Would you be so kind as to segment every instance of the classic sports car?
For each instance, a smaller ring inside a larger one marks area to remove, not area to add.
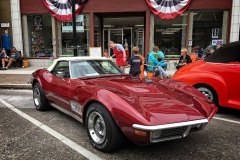
[[[162,80],[145,81],[134,78],[120,70],[110,59],[103,58],[79,57],[57,58],[48,69],[43,69],[35,71],[32,75],[33,99],[37,110],[43,111],[52,106],[80,121],[86,125],[88,135],[93,147],[104,152],[110,152],[120,147],[125,137],[138,144],[147,144],[186,137],[190,132],[200,130],[207,124],[217,111],[217,107],[204,96],[194,88],[181,82],[173,81],[168,79]]]
[[[209,56],[203,61],[201,60],[183,67],[175,73],[172,79],[179,80],[183,82],[187,83],[195,87],[213,102],[217,105],[233,108],[240,109],[240,78],[240,41],[225,45],[220,48],[214,53]]]

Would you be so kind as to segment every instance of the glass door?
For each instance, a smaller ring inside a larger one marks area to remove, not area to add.
[[[108,46],[108,42],[111,41],[116,42],[114,43],[122,44],[124,49],[126,50],[127,58],[128,56],[127,61],[130,56],[131,58],[131,48],[133,47],[132,44],[132,28],[130,27],[126,28],[112,29],[104,29],[103,42],[103,49],[106,50],[107,48],[110,56],[113,54],[113,50],[111,50]]]
[[[123,42],[123,29],[104,29],[104,37],[103,35],[104,41],[103,39],[104,45],[103,43],[104,47],[103,46],[104,50],[107,49],[108,49],[109,54],[110,56],[113,55],[113,50],[108,47],[108,42],[110,41],[114,41],[112,42],[122,44]]]

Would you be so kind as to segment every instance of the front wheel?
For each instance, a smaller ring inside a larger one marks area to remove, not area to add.
[[[214,89],[209,86],[205,85],[199,85],[195,86],[195,88],[208,98],[210,101],[217,105],[218,105],[218,99],[217,94]]]
[[[48,110],[49,108],[49,103],[45,96],[45,95],[39,83],[35,83],[33,89],[33,100],[37,110],[42,111]]]
[[[89,138],[92,144],[92,146],[98,150],[105,152],[111,152],[121,147],[123,140],[123,136],[120,130],[113,119],[112,118],[107,110],[101,105],[97,103],[92,103],[89,107],[86,113],[86,119],[85,117],[86,126]]]

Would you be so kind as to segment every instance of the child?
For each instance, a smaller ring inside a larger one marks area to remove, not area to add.
[[[109,58],[109,56],[108,49],[105,49],[103,55],[104,57]]]
[[[134,56],[133,56],[129,59],[128,66],[130,66],[130,70],[129,74],[136,78],[139,78],[139,76],[141,72],[140,67],[142,64],[142,60],[139,56],[139,48],[137,47],[133,47],[132,49]]]
[[[164,70],[162,66],[157,66],[156,70],[154,71],[158,70],[156,71],[159,71],[159,75],[160,79],[167,78],[169,78],[169,76],[168,76],[166,71]],[[161,61],[161,57],[158,56],[158,54],[154,53],[154,57],[157,59],[159,60],[157,61]]]

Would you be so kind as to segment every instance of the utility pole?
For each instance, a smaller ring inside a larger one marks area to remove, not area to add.
[[[75,3],[76,5],[75,0],[71,0],[72,2],[72,20],[73,34],[73,45],[74,49],[73,47],[74,55],[74,56],[78,56],[77,53],[77,42],[76,27],[76,22],[75,7]]]

